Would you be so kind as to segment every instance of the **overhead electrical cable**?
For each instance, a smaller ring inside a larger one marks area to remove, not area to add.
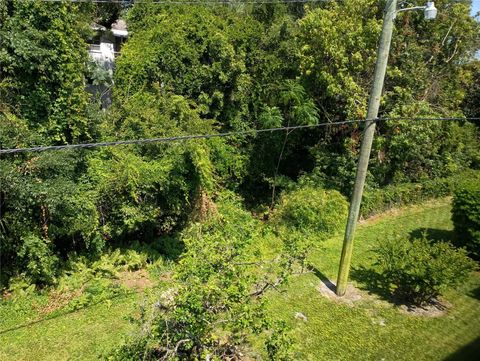
[[[322,126],[350,124],[363,122],[366,120],[350,120],[331,123],[322,123],[311,125],[303,125],[295,126],[260,129],[256,129],[240,131],[208,134],[183,135],[168,137],[153,138],[129,140],[112,141],[95,143],[90,143],[72,144],[53,146],[39,146],[24,148],[0,149],[0,154],[9,154],[29,152],[54,151],[87,148],[106,147],[111,146],[137,144],[162,143],[177,141],[182,141],[198,139],[206,139],[224,137],[228,137],[246,135],[261,133],[280,131],[292,131],[298,129],[314,128]]]
[[[464,117],[466,118],[460,117],[387,117],[383,118],[379,118],[380,120],[387,121],[403,120],[420,121],[430,121],[428,120],[437,121],[463,121],[461,120],[468,121],[480,121],[480,118],[474,117]]]
[[[328,122],[311,125],[305,125],[259,129],[209,134],[183,135],[167,137],[112,141],[93,143],[70,144],[53,146],[38,146],[22,148],[0,149],[0,154],[15,154],[29,152],[56,151],[89,148],[105,147],[123,145],[158,143],[165,143],[177,141],[185,141],[199,139],[205,139],[237,136],[271,132],[282,131],[291,131],[299,129],[318,128],[316,127],[352,124],[357,123],[363,123],[367,119],[358,119],[356,120],[350,120],[335,122]],[[375,121],[388,120],[402,120],[425,121],[431,120],[444,121],[478,121],[480,118],[430,117],[420,117],[416,118],[402,117],[394,118],[379,118]]]
[[[103,3],[132,5],[139,4],[176,5],[200,5],[204,4],[209,5],[213,4],[216,5],[231,5],[254,4],[265,4],[306,3],[318,3],[331,2],[336,0],[248,0],[244,1],[208,0],[200,0],[196,1],[188,0],[183,1],[175,0],[170,1],[168,0],[155,0],[149,1],[143,0],[137,1],[121,0],[123,1],[101,0],[22,0],[32,2],[36,1],[47,2],[60,2],[83,3]]]

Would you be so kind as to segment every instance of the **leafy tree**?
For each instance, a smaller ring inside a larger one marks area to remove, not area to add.
[[[361,118],[365,117],[370,82],[372,77],[376,56],[376,46],[381,28],[381,22],[377,17],[379,10],[377,1],[367,0],[341,3],[332,2],[325,6],[308,11],[304,18],[299,21],[300,31],[298,37],[300,52],[300,67],[302,76],[309,90],[327,117],[334,117]]]
[[[8,0],[4,6],[0,28],[0,67],[2,71],[0,78],[0,96],[6,108],[28,121],[29,127],[44,136],[47,143],[53,143],[79,141],[87,139],[91,136],[92,126],[87,117],[86,111],[88,96],[84,86],[84,74],[87,55],[86,39],[90,31],[89,27],[90,23],[89,6],[68,2],[47,3],[42,1],[32,1]]]
[[[213,119],[221,130],[260,128],[285,125],[312,124],[317,121],[318,110],[299,82],[295,80],[298,64],[294,35],[296,26],[292,18],[286,12],[275,14],[275,22],[266,25],[245,12],[236,12],[231,9],[220,9],[174,7],[165,9],[153,8],[143,4],[132,10],[129,16],[132,26],[133,35],[126,47],[118,64],[116,79],[117,98],[124,98],[139,90],[151,92],[156,86],[164,92],[178,94],[192,101],[198,109],[202,118]],[[295,176],[299,171],[299,166],[290,159],[294,154],[300,160],[302,155],[296,155],[300,147],[289,147],[287,142],[289,135],[276,134],[250,139],[241,136],[229,142],[237,154],[231,154],[227,157],[249,159],[248,178],[243,184],[247,190],[271,184],[275,186],[281,160],[286,159],[283,165],[292,165],[283,168]],[[293,144],[297,144],[302,134],[294,134]],[[136,55],[142,49],[149,49],[140,59]],[[302,144],[299,151],[306,153],[306,147]]]
[[[2,217],[0,221],[0,235],[2,239],[2,271],[9,275],[22,272],[31,282],[43,284],[52,282],[59,269],[55,265],[60,255],[65,257],[71,251],[88,251],[93,255],[102,249],[104,241],[99,232],[98,223],[99,218],[90,186],[81,175],[82,156],[74,153],[45,153],[32,157],[23,156],[12,159],[1,159],[0,164],[0,182],[2,186]]]
[[[480,46],[480,24],[470,16],[470,5],[466,2],[459,2],[439,1],[434,3],[438,9],[438,14],[436,20],[431,22],[425,21],[421,12],[406,12],[398,16],[395,33],[392,40],[392,49],[386,81],[386,95],[385,112],[398,109],[405,105],[421,101],[425,101],[432,105],[432,109],[443,114],[457,110],[465,94],[462,83],[469,76],[462,65],[471,60]]]
[[[185,244],[185,251],[175,269],[175,282],[172,288],[163,293],[152,311],[146,314],[146,319],[142,326],[143,334],[115,352],[114,359],[123,360],[137,359],[141,355],[146,360],[199,359],[226,360],[240,357],[248,353],[247,335],[271,334],[265,339],[270,360],[289,360],[289,343],[281,325],[275,325],[267,315],[262,297],[268,288],[264,283],[263,274],[255,270],[255,264],[261,263],[252,251],[261,234],[258,222],[251,217],[231,195],[224,195],[219,199],[217,211],[202,223],[191,224],[182,234],[182,239]]]
[[[392,45],[380,116],[396,117],[459,116],[458,108],[465,94],[462,84],[469,79],[469,74],[462,65],[472,57],[479,45],[479,25],[469,14],[468,4],[458,3],[438,2],[439,18],[434,22],[426,22],[421,12],[407,12],[398,15]],[[309,93],[313,94],[321,113],[327,115],[332,119],[363,118],[366,112],[366,107],[381,22],[378,4],[372,1],[363,1],[350,4],[328,4],[308,12],[300,21],[300,30],[299,34],[302,78]],[[399,121],[394,120],[380,123],[372,155],[368,184],[374,188],[393,182],[416,181],[424,177],[446,176],[466,165],[475,165],[478,152],[478,138],[470,126],[460,127],[452,123]],[[358,153],[360,134],[355,130],[347,141],[341,128],[311,148],[317,163],[315,172],[324,173],[325,182],[349,193],[354,163]],[[466,139],[457,146],[450,140],[454,133],[464,135]]]
[[[185,143],[149,144],[123,148],[104,149],[88,157],[88,177],[95,186],[102,223],[102,229],[107,238],[122,239],[126,236],[134,234],[142,239],[150,240],[159,235],[171,231],[185,222],[197,198],[205,193],[211,193],[216,179],[210,154],[216,150],[211,150],[203,140]],[[151,138],[192,134],[199,134],[213,131],[211,122],[200,119],[198,109],[192,108],[190,103],[182,97],[176,95],[164,96],[159,89],[157,94],[140,92],[129,98],[112,118],[107,120],[104,138],[128,139]],[[221,149],[222,142],[213,143],[212,149]]]
[[[138,29],[139,25],[135,25],[135,11],[132,15],[133,29],[132,37],[124,48],[117,64],[116,77],[116,97],[126,97],[139,91],[150,91],[157,86],[167,93],[173,93],[195,101],[202,117],[214,119],[225,127],[242,128],[248,102],[244,100],[247,97],[251,81],[245,70],[245,57],[229,36],[230,27],[236,28],[234,17],[230,16],[219,16],[205,7],[173,7],[140,22],[146,26],[142,29]],[[138,53],[144,54],[139,58]]]
[[[374,149],[376,156],[372,161],[372,177],[382,186],[389,183],[414,182],[427,178],[434,178],[450,176],[465,169],[478,167],[480,158],[479,135],[474,126],[468,122],[464,124],[453,122],[448,122],[421,120],[398,119],[380,123],[381,132],[375,140]],[[430,106],[422,101],[411,107],[407,106],[402,107],[401,114],[411,114],[411,116],[442,116],[435,113]],[[393,118],[398,114],[392,113]]]
[[[465,66],[471,77],[464,85],[466,89],[466,94],[462,106],[465,115],[469,117],[480,118],[480,60],[477,60],[471,63],[470,63]],[[477,124],[480,125],[480,121],[477,121]]]

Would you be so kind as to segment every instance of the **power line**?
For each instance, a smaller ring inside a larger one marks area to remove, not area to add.
[[[334,125],[343,125],[363,122],[366,120],[362,119],[360,120],[349,120],[338,122],[321,123],[312,125],[303,125],[286,127],[282,127],[262,129],[256,129],[241,131],[210,134],[203,134],[155,138],[115,141],[94,143],[72,144],[53,146],[39,146],[24,148],[0,149],[0,154],[10,154],[30,152],[54,151],[87,148],[105,147],[110,146],[155,143],[164,143],[176,141],[184,141],[198,139],[206,139],[222,137],[228,137],[262,133],[280,131],[291,131],[299,129],[315,128],[316,127]]]
[[[467,118],[461,117],[386,117],[384,118],[379,118],[379,120],[388,121],[402,120],[423,121],[430,121],[428,120],[437,121],[480,121],[480,118],[472,117],[465,117]]]
[[[0,154],[13,154],[29,152],[55,151],[85,148],[92,148],[113,146],[122,145],[157,143],[164,143],[176,141],[185,141],[197,139],[205,139],[237,136],[270,132],[283,131],[291,131],[299,129],[304,129],[315,128],[325,126],[353,124],[365,122],[367,119],[358,119],[356,120],[349,120],[337,122],[328,122],[311,125],[304,125],[285,127],[281,127],[262,129],[256,129],[241,131],[210,134],[206,134],[190,135],[142,139],[126,140],[92,143],[72,144],[53,146],[39,146],[23,148],[0,149]],[[448,117],[394,117],[390,118],[377,118],[376,121],[395,120],[429,121],[429,120],[442,121],[480,121],[480,118]]]
[[[254,4],[273,4],[304,3],[314,3],[331,2],[336,0],[248,0],[242,1],[216,0],[201,0],[197,1],[187,0],[183,1],[175,0],[170,1],[168,0],[156,0],[150,1],[142,0],[138,1],[124,0],[115,1],[109,0],[22,0],[32,2],[36,1],[47,2],[60,2],[83,3],[100,3],[123,4],[133,5],[134,4],[146,4],[169,5],[203,5],[201,4],[210,5],[231,5]]]

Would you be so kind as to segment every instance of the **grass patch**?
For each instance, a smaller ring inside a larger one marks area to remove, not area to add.
[[[168,279],[171,266],[171,262],[165,260],[159,256],[147,261],[149,255],[145,252],[134,250],[116,250],[105,254],[97,261],[89,263],[81,258],[72,262],[70,269],[62,275],[54,287],[38,291],[32,286],[22,285],[0,300],[0,360],[35,360],[97,360],[123,341],[125,337],[137,331],[137,327],[132,321],[139,319],[140,305],[151,300]]]
[[[13,360],[99,360],[99,354],[107,351],[122,341],[123,337],[134,330],[134,326],[127,319],[137,313],[139,294],[128,294],[96,304],[77,310],[60,314],[54,317],[46,317],[29,323],[27,319],[23,319],[24,323],[4,329],[4,323],[2,319],[2,331],[0,335],[0,360]],[[1,308],[8,308],[4,304]]]
[[[480,285],[480,275],[476,274],[457,292],[451,289],[444,297],[451,305],[450,310],[442,317],[431,318],[415,316],[403,313],[392,304],[369,296],[367,290],[363,291],[364,297],[353,306],[334,302],[322,296],[318,290],[322,282],[319,277],[335,281],[342,244],[342,237],[335,237],[322,244],[324,248],[316,252],[310,257],[310,261],[317,270],[317,274],[311,273],[294,278],[282,293],[274,294],[271,299],[271,309],[272,313],[287,321],[292,328],[296,342],[296,360],[441,360],[455,356],[457,360],[471,360],[460,352],[463,348],[474,349],[480,333],[480,301],[475,295]],[[384,239],[394,234],[412,235],[423,229],[434,230],[436,235],[451,235],[452,228],[450,198],[418,206],[410,207],[400,211],[392,211],[383,216],[366,221],[359,225],[355,242],[352,268],[369,267],[372,261],[371,249]],[[360,278],[352,282],[360,289],[365,289],[366,285]],[[307,317],[306,321],[294,317],[298,311]]]

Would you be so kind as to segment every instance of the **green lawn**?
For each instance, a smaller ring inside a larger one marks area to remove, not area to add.
[[[72,312],[61,313],[55,317],[50,318],[47,316],[43,319],[32,322],[20,316],[16,327],[12,325],[7,330],[3,326],[0,332],[0,359],[5,361],[12,360],[98,360],[98,355],[107,351],[122,341],[124,336],[134,331],[134,326],[129,321],[127,317],[136,314],[139,296],[134,294],[120,296],[108,302],[104,302]],[[6,323],[4,318],[0,323],[2,326]]]
[[[295,360],[447,360],[478,360],[480,333],[480,274],[473,275],[468,283],[459,292],[451,291],[445,297],[452,306],[445,316],[434,318],[420,317],[401,313],[397,307],[369,295],[367,290],[361,291],[362,299],[350,305],[339,303],[326,298],[317,291],[323,277],[335,280],[342,241],[341,236],[329,240],[310,259],[318,271],[294,277],[283,293],[272,293],[270,299],[270,309],[272,313],[290,324],[295,340]],[[144,292],[119,293],[115,298],[95,303],[75,311],[57,311],[52,314],[42,315],[39,310],[46,301],[46,296],[34,296],[21,300],[0,302],[0,360],[97,360],[137,328],[129,320],[138,314],[139,306],[145,296]],[[371,250],[378,241],[391,234],[418,234],[426,228],[433,237],[447,239],[452,236],[449,199],[410,207],[362,223],[358,228],[354,252],[353,268],[368,267],[371,262]],[[353,272],[354,283],[360,288],[366,287]],[[296,312],[301,312],[307,317],[306,321],[294,318]]]
[[[335,281],[342,241],[342,237],[327,240],[324,249],[315,253],[311,259],[312,263],[318,270],[317,275],[310,273],[298,277],[291,282],[284,293],[278,293],[272,298],[271,307],[272,313],[288,321],[293,330],[296,342],[296,360],[469,360],[480,359],[480,303],[479,298],[480,274],[473,275],[468,283],[459,292],[451,291],[444,297],[453,306],[443,317],[424,317],[401,313],[399,309],[390,303],[368,295],[368,291],[362,292],[362,299],[351,305],[342,304],[328,299],[316,290],[322,281],[318,277],[325,277]],[[371,263],[371,250],[377,242],[392,234],[420,234],[425,228],[433,237],[447,239],[452,236],[452,224],[450,220],[450,200],[443,200],[421,206],[410,207],[398,212],[387,214],[377,219],[367,221],[360,225],[357,232],[352,269],[362,266],[368,267]],[[307,321],[297,320],[294,316],[296,312],[301,312],[307,317]],[[358,280],[352,282],[359,288],[365,288],[365,284]]]

